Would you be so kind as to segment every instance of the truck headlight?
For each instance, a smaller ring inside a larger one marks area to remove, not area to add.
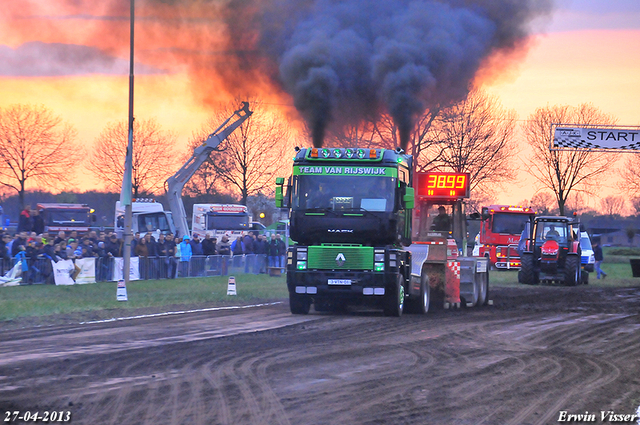
[[[382,262],[377,262],[375,263],[374,264],[374,270],[377,272],[384,271],[384,263]]]
[[[305,261],[307,260],[307,255],[308,255],[307,251],[298,251],[297,254],[297,258],[300,262],[300,260]]]
[[[297,269],[300,270],[306,270],[307,268],[307,262],[305,261],[298,261],[297,264]]]
[[[374,256],[374,261],[377,262],[384,262],[384,253],[375,253]]]

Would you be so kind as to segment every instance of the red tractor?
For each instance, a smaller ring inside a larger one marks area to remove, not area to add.
[[[535,218],[526,241],[526,247],[521,256],[521,269],[518,275],[519,283],[534,285],[540,283],[560,283],[570,287],[582,283],[580,238],[573,228],[579,228],[579,223],[572,218],[555,216],[541,216]]]

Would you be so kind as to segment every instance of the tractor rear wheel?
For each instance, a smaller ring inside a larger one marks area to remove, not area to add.
[[[518,274],[518,278],[520,283],[530,285],[537,285],[539,273],[536,269],[535,264],[533,253],[527,252],[521,255],[521,268]]]
[[[581,266],[580,261],[580,257],[573,255],[567,255],[565,263],[565,268],[564,272],[565,276],[564,283],[567,286],[575,286],[581,282],[580,277],[580,270]]]

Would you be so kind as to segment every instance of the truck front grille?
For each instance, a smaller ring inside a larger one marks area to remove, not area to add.
[[[374,251],[373,247],[349,246],[332,245],[330,246],[310,246],[308,249],[308,269],[335,270],[372,270],[374,265]]]

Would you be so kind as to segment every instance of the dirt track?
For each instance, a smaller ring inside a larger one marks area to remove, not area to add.
[[[313,313],[308,316],[290,316],[287,303],[236,310],[224,310],[117,321],[18,329],[5,327],[0,336],[0,407],[5,411],[71,411],[73,424],[535,424],[557,423],[561,410],[571,414],[593,413],[601,424],[600,410],[632,414],[640,404],[640,288],[604,290],[585,286],[572,288],[544,287],[499,288],[492,291],[493,307],[458,311],[442,311],[423,316],[383,317],[379,312],[359,311],[338,315]]]

